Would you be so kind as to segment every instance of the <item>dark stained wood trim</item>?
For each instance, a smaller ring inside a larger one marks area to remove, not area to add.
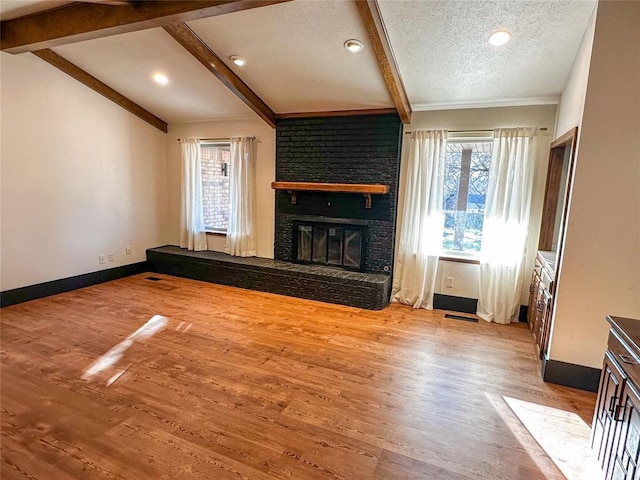
[[[164,30],[191,54],[206,68],[223,83],[239,98],[267,123],[274,129],[276,125],[275,120],[275,114],[268,105],[227,66],[185,23],[180,24],[165,26]]]
[[[156,1],[142,0],[118,5],[78,2],[26,16],[0,22],[0,49],[12,54],[45,49],[86,40],[173,24],[285,2],[290,0],[213,0],[192,1],[188,0],[175,1],[161,0]]]
[[[110,100],[131,113],[137,116],[151,125],[166,133],[167,131],[167,123],[153,114],[102,82],[52,50],[46,49],[32,52],[32,53],[53,66],[59,69],[81,83]]]
[[[596,368],[573,364],[546,358],[542,360],[541,372],[543,381],[591,392],[597,392],[601,370]]]
[[[570,195],[571,181],[573,174],[577,141],[578,128],[574,127],[551,143],[550,148],[549,161],[545,191],[540,233],[538,245],[538,250],[549,251],[552,247],[558,201],[564,201],[563,218],[558,235],[558,248],[562,254],[561,242],[564,235],[568,212],[568,199]],[[567,177],[567,188],[562,199],[558,198],[561,187],[560,183],[564,162],[565,152],[568,147],[571,153]]]
[[[367,31],[368,37],[372,46],[382,74],[390,94],[403,124],[409,124],[411,120],[411,106],[407,96],[381,15],[378,4],[376,0],[355,0],[360,16]]]
[[[470,298],[446,295],[437,293],[434,294],[433,305],[434,309],[441,310],[445,310],[465,313],[476,314],[478,300]]]
[[[0,307],[5,307],[74,290],[130,276],[149,271],[149,266],[146,261],[135,263],[75,276],[28,286],[0,292]]]
[[[555,228],[557,207],[558,206],[563,166],[565,151],[565,147],[557,147],[550,150],[549,160],[546,183],[543,210],[541,224],[539,244],[538,249],[549,252],[552,248]]]
[[[363,194],[365,201],[365,208],[369,209],[372,205],[372,194],[386,194],[390,191],[388,185],[376,184],[351,184],[331,183],[309,182],[272,182],[272,188],[276,190],[285,190],[291,195],[291,204],[295,205],[297,202],[297,191],[304,191],[326,192],[343,193],[350,193]]]
[[[397,114],[397,110],[394,108],[380,108],[378,109],[364,109],[352,110],[334,111],[312,112],[307,112],[285,113],[275,115],[276,120],[306,118],[336,117],[339,116],[351,116],[374,115]]]
[[[550,148],[555,148],[559,146],[572,147],[570,148],[574,149],[577,142],[577,137],[578,127],[574,127],[556,139],[551,143]]]
[[[85,3],[93,3],[109,5],[124,5],[130,3],[130,0],[81,0]]]

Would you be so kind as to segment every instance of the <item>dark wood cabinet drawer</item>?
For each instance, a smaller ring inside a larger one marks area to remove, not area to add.
[[[622,368],[626,374],[636,385],[640,385],[640,360],[625,342],[619,336],[615,331],[611,330],[609,334],[608,343],[608,348],[614,358]]]

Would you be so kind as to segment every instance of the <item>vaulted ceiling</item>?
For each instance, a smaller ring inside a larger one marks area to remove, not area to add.
[[[2,50],[17,55],[37,55],[95,89],[115,92],[117,104],[129,102],[144,113],[135,113],[161,128],[163,124],[244,118],[257,114],[272,126],[276,118],[293,114],[359,110],[386,111],[396,109],[406,124],[412,111],[464,107],[557,103],[595,4],[595,0],[365,0],[155,1],[97,0],[74,2],[51,0],[3,0],[0,4]],[[499,29],[510,31],[513,40],[502,47],[488,45],[488,36]],[[347,39],[358,39],[365,45],[361,53],[349,53],[343,45]],[[170,83],[161,86],[151,79],[154,73],[165,73]],[[241,68],[230,61],[232,55],[242,56],[248,62]]]

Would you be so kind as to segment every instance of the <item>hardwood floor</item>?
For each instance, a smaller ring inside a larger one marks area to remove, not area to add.
[[[393,305],[379,313],[153,274],[162,280],[152,281],[144,274],[2,309],[1,314],[1,479],[300,479],[447,479],[535,480],[564,478],[512,412],[502,396],[575,412],[590,424],[596,395],[541,382],[528,328],[522,325],[504,326],[447,319],[440,313]],[[120,343],[157,313],[169,319],[167,328],[149,338]],[[117,362],[87,380],[87,368],[117,344],[122,356]]]

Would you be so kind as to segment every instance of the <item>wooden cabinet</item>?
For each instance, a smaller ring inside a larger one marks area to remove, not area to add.
[[[616,433],[614,452],[610,461],[611,478],[615,480],[619,479],[630,480],[636,480],[640,479],[640,470],[638,467],[638,457],[640,450],[640,397],[637,390],[632,383],[627,383],[625,387],[620,405],[620,427]]]
[[[550,252],[538,252],[535,261],[534,268],[531,280],[527,320],[532,333],[535,347],[540,359],[544,358],[548,348],[551,320],[554,279],[555,275],[551,258]]]
[[[608,343],[608,349],[605,355],[592,427],[592,447],[596,453],[607,480],[640,480],[639,458],[640,448],[640,320],[627,319],[618,317],[607,317],[611,327]]]
[[[616,423],[619,419],[620,401],[622,394],[623,387],[626,381],[626,376],[613,358],[610,352],[606,352],[599,388],[599,394],[596,405],[592,427],[592,447],[596,452],[602,468],[606,471],[610,470],[611,463],[612,447],[615,443]]]

